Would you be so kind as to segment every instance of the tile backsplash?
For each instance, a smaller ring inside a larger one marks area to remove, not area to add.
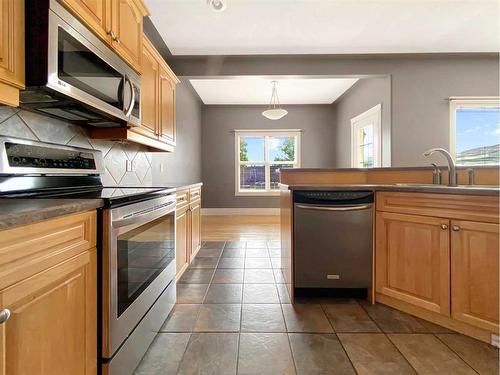
[[[102,181],[105,186],[127,185],[142,186],[152,185],[152,156],[145,147],[137,144],[114,141],[90,139],[83,127],[34,113],[7,106],[0,106],[0,135],[9,136],[59,144],[100,150],[103,154],[105,167],[105,172],[101,175]],[[127,160],[132,161],[134,166],[133,171],[126,171]]]

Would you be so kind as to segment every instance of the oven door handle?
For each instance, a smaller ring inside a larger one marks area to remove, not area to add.
[[[159,208],[153,208],[149,211],[142,213],[123,218],[112,220],[112,227],[117,228],[124,227],[130,225],[137,224],[141,224],[149,222],[174,211],[175,201],[174,202],[170,202],[166,205]]]

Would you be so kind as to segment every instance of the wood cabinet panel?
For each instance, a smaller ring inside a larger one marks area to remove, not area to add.
[[[378,211],[383,211],[410,214],[457,219],[498,223],[499,221],[498,207],[499,201],[498,197],[492,196],[478,196],[466,195],[419,193],[392,192],[378,192],[376,195],[376,207]]]
[[[0,237],[0,289],[7,287],[23,279],[74,256],[83,251],[96,246],[96,211],[68,215],[25,226],[17,227],[2,231]]]
[[[113,48],[135,69],[140,72],[141,68],[143,27],[143,17],[147,12],[141,9],[142,3],[136,0],[112,0],[112,29],[117,36],[112,42]]]
[[[190,258],[193,259],[201,248],[201,204],[199,200],[190,205],[191,236],[191,251]]]
[[[176,81],[170,72],[166,68],[165,66],[161,66],[159,73],[159,117],[158,132],[160,139],[175,146],[175,93]]]
[[[499,333],[499,227],[495,224],[463,221],[451,221],[451,266],[452,314],[453,318],[490,331]]]
[[[111,39],[108,34],[108,30],[110,27],[108,17],[108,13],[110,13],[110,0],[60,0],[67,8],[78,17],[96,34],[106,41],[111,42]]]
[[[0,0],[0,103],[15,106],[19,106],[19,89],[24,88],[24,0]]]
[[[445,219],[420,216],[378,212],[376,216],[376,288],[377,292],[415,305],[438,313],[448,315],[450,310],[450,294],[449,233],[448,229],[449,221]]]
[[[177,279],[180,278],[189,264],[189,233],[188,212],[187,207],[183,207],[185,208],[176,211],[176,271]]]
[[[97,373],[97,317],[96,298],[97,294],[96,279],[96,249],[80,254],[55,266],[0,291],[0,309],[8,308],[11,312],[10,318],[0,326],[0,374],[29,374],[48,375],[59,374],[92,375]]]
[[[145,41],[143,51],[141,83],[141,126],[133,129],[134,131],[138,131],[154,138],[156,138],[158,119],[158,85],[159,65],[149,42]]]

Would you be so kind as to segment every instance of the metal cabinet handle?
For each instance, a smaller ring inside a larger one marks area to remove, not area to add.
[[[456,225],[453,225],[452,228],[452,230],[456,232],[460,231],[460,227]]]
[[[114,40],[119,44],[121,43],[121,39],[117,36],[116,37]]]
[[[448,225],[444,224],[440,224],[442,225],[440,226],[442,230],[447,230],[448,229]]]
[[[10,317],[11,313],[9,309],[5,308],[0,313],[0,324],[2,324],[6,322]]]
[[[107,33],[113,40],[116,40],[117,37],[115,33],[111,30]]]

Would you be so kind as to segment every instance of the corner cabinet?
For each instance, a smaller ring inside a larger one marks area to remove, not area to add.
[[[137,71],[141,72],[142,45],[143,25],[143,17],[149,14],[148,10],[141,0],[58,0],[64,5],[106,43],[132,67]]]
[[[201,247],[201,186],[195,186],[184,189],[179,189],[177,193],[176,224],[176,277],[179,279],[196,256]]]
[[[25,83],[24,68],[25,61],[24,46],[24,0],[0,0],[0,104],[15,106],[19,106],[19,91],[24,88]]]
[[[0,252],[2,256],[0,263],[0,309],[3,313],[3,321],[0,325],[0,374],[72,374],[93,375],[97,374],[97,306],[96,223],[96,213],[93,211],[69,215],[37,223],[5,230],[0,233]]]
[[[499,335],[499,234],[498,197],[423,193],[379,192],[376,197],[376,223],[375,270],[376,300],[485,341],[490,341],[490,334]]]

